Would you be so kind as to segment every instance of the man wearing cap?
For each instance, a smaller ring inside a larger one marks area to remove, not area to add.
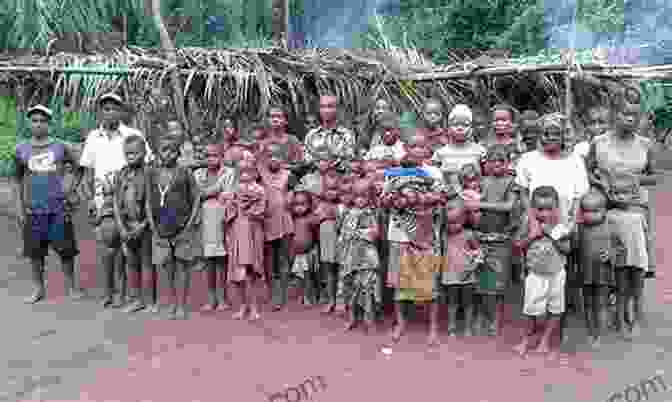
[[[46,256],[50,245],[60,258],[65,278],[66,294],[73,298],[79,298],[82,294],[75,285],[74,260],[79,253],[73,227],[71,209],[67,201],[64,186],[65,166],[68,162],[73,163],[73,153],[65,144],[53,142],[48,135],[48,127],[53,115],[50,109],[42,105],[36,105],[27,110],[27,116],[30,120],[31,140],[16,145],[15,156],[16,173],[14,186],[18,221],[23,233],[23,253],[31,262],[34,291],[24,302],[32,304],[42,300],[46,294],[44,277]]]
[[[138,135],[144,138],[141,132],[125,125],[121,121],[124,102],[118,94],[108,93],[101,96],[98,101],[102,120],[101,126],[90,133],[86,140],[80,161],[80,165],[86,169],[87,197],[89,201],[89,215],[98,217],[97,222],[114,222],[114,219],[102,219],[104,214],[112,215],[113,211],[103,211],[103,191],[106,186],[111,186],[117,173],[126,165],[126,161],[123,148],[125,138],[132,135]],[[121,247],[121,241],[118,228],[114,227],[104,227],[97,226],[97,240],[104,245],[103,259],[106,275],[106,292],[103,305],[108,306],[112,303],[114,287],[115,260]],[[153,159],[151,151],[147,143],[145,142],[147,149],[147,163]]]

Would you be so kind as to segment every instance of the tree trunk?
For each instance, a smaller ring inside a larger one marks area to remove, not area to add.
[[[284,48],[287,48],[288,42],[289,9],[288,0],[272,0],[272,23],[273,39],[276,43]]]
[[[171,69],[170,78],[173,90],[173,98],[177,114],[183,125],[186,130],[190,132],[190,126],[185,112],[184,91],[182,82],[176,70],[177,60],[176,49],[174,43],[167,30],[161,14],[161,0],[145,0],[145,6],[147,6],[147,2],[151,2],[151,9],[153,18],[160,35],[160,40],[162,49],[167,52],[170,64],[176,67]]]

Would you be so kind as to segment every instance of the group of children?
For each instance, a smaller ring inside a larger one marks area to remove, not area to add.
[[[438,344],[440,306],[448,307],[448,334],[457,334],[459,310],[463,310],[465,336],[477,332],[499,334],[505,290],[524,278],[524,315],[530,321],[516,350],[526,354],[537,318],[550,314],[538,350],[548,352],[551,335],[562,326],[568,286],[582,287],[590,339],[596,347],[608,324],[607,307],[615,282],[615,271],[624,255],[618,233],[607,219],[607,207],[630,209],[630,200],[619,196],[619,187],[593,188],[582,196],[573,226],[559,218],[561,198],[556,188],[542,184],[529,193],[515,180],[516,164],[521,155],[536,148],[543,127],[535,124],[537,116],[528,113],[518,128],[514,110],[506,105],[493,108],[493,135],[488,141],[475,139],[470,108],[458,104],[444,120],[442,103],[432,99],[426,101],[421,127],[406,135],[385,100],[377,105],[366,132],[360,132],[357,140],[335,122],[335,96],[321,98],[320,124],[309,132],[305,146],[287,132],[287,112],[281,107],[270,107],[266,123],[254,127],[254,142],[245,142],[231,120],[220,139],[205,146],[206,163],[182,163],[183,136],[176,119],[164,119],[158,141],[156,162],[146,163],[144,138],[133,134],[124,139],[125,166],[105,192],[106,198],[97,223],[102,236],[116,226],[128,273],[129,299],[124,301],[126,312],[142,310],[158,311],[157,267],[165,267],[173,300],[169,310],[173,318],[186,318],[192,268],[207,269],[209,299],[203,310],[230,310],[229,283],[237,293],[240,306],[233,317],[259,320],[263,303],[271,299],[274,311],[286,308],[291,276],[301,278],[305,305],[324,304],[323,313],[347,313],[346,329],[351,330],[363,322],[368,330],[376,325],[385,303],[395,302],[396,316],[392,339],[397,343],[405,331],[410,303],[430,303],[429,345]],[[33,121],[34,146],[39,146],[40,123]],[[33,120],[40,120],[45,111],[32,109]],[[71,253],[64,252],[64,267]],[[391,301],[387,289],[394,289]],[[576,273],[568,282],[568,272]]]

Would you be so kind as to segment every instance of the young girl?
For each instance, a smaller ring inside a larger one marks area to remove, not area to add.
[[[444,125],[444,109],[440,100],[434,98],[430,98],[424,103],[421,118],[421,126],[419,130],[419,134],[424,136],[427,140],[432,154],[450,141]]]
[[[146,211],[153,234],[153,264],[163,267],[167,270],[172,297],[175,302],[171,306],[171,318],[188,318],[188,299],[191,275],[190,268],[196,258],[200,257],[201,251],[197,243],[195,225],[200,209],[200,191],[190,170],[176,165],[179,154],[179,143],[168,137],[164,137],[159,140],[160,167],[148,169],[146,184]],[[176,287],[180,288],[179,298]]]
[[[340,286],[339,292],[350,311],[350,318],[346,326],[346,330],[352,330],[363,317],[368,329],[373,329],[376,314],[381,300],[379,290],[379,273],[380,261],[375,242],[379,237],[378,218],[373,202],[373,184],[368,180],[361,178],[354,183],[352,190],[354,197],[352,204],[354,208],[342,209],[339,214],[339,221],[338,258],[342,263]]]
[[[472,230],[465,228],[466,218],[466,212],[463,201],[458,197],[456,197],[445,206],[445,221],[442,232],[444,247],[444,262],[441,273],[437,277],[436,289],[438,293],[430,312],[432,318],[430,326],[430,344],[438,344],[438,313],[440,304],[445,303],[448,307],[448,334],[453,337],[457,329],[457,313],[459,308],[463,308],[465,319],[465,336],[472,336],[472,321],[474,314],[474,286],[476,282],[476,270],[482,258],[478,241]]]
[[[202,237],[203,252],[206,262],[208,289],[208,303],[202,307],[202,311],[211,311],[215,309],[222,311],[230,309],[227,298],[226,285],[226,251],[223,226],[225,210],[217,200],[221,192],[230,193],[235,192],[237,174],[236,169],[222,165],[221,152],[221,147],[215,144],[210,144],[207,148],[207,168],[195,170],[194,175],[201,191],[202,211],[201,233]],[[222,295],[217,294],[218,282],[222,289]]]
[[[222,139],[221,145],[222,160],[229,165],[235,164],[236,156],[246,151],[251,151],[249,147],[244,143],[241,140],[240,132],[236,125],[236,120],[231,117],[224,117],[221,123],[222,127]]]
[[[240,296],[241,304],[239,311],[233,315],[234,319],[243,319],[249,311],[249,320],[257,320],[261,317],[259,313],[260,283],[265,280],[264,257],[264,220],[266,209],[266,192],[260,181],[256,158],[248,156],[241,161],[239,167],[239,187],[236,193],[221,193],[219,199],[225,206],[226,210],[225,218],[226,230],[225,236],[229,261],[229,281],[235,285]]]
[[[287,302],[289,281],[289,240],[293,233],[293,224],[290,212],[286,209],[287,203],[289,172],[286,166],[287,154],[286,149],[276,144],[266,144],[262,146],[258,167],[267,202],[266,215],[264,222],[265,242],[265,251],[264,257],[266,273],[266,277],[272,289],[273,310],[278,311],[284,308]]]
[[[333,312],[337,301],[337,291],[338,265],[336,255],[336,243],[337,239],[336,222],[336,210],[339,202],[340,192],[339,184],[341,179],[336,167],[336,163],[332,161],[320,161],[320,189],[317,210],[316,214],[322,217],[319,232],[320,260],[320,268],[321,276],[326,283],[326,304],[324,308],[323,313],[327,314]]]
[[[489,335],[497,336],[500,326],[501,310],[503,306],[503,297],[511,276],[513,237],[517,231],[521,214],[519,210],[520,191],[509,173],[508,168],[510,162],[508,148],[502,145],[493,145],[488,151],[486,162],[491,175],[482,178],[482,195],[480,204],[481,216],[480,223],[476,226],[479,232],[479,237],[485,253],[485,260],[484,269],[479,272],[479,283],[477,291],[482,299],[480,319],[487,318]]]
[[[579,271],[583,285],[584,307],[586,326],[591,346],[596,349],[600,347],[601,339],[607,324],[607,308],[610,289],[615,286],[615,272],[614,267],[617,254],[623,246],[621,240],[611,224],[607,219],[607,199],[601,191],[593,190],[585,195],[581,200],[577,220],[578,226],[574,238],[574,246],[578,251],[578,259]]]
[[[571,251],[570,232],[565,225],[560,224],[559,195],[553,187],[547,186],[540,186],[531,195],[531,208],[528,221],[527,237],[522,243],[522,247],[527,250],[526,261],[526,266],[529,271],[525,281],[523,314],[526,321],[521,343],[514,347],[515,351],[522,356],[527,353],[530,341],[535,332],[536,320],[549,313],[549,317],[546,321],[545,329],[536,351],[540,353],[550,353],[550,339],[554,331],[560,328],[560,318],[565,310],[566,255]],[[548,356],[553,359],[558,351]]]
[[[390,104],[387,100],[381,98],[376,100],[373,109],[368,113],[360,132],[358,144],[358,148],[366,152],[368,150],[382,144],[382,136],[385,129],[383,124],[384,116],[392,112],[392,108]]]
[[[447,182],[456,186],[458,185],[458,174],[461,168],[467,164],[480,165],[486,151],[484,147],[474,142],[472,132],[472,111],[467,105],[455,105],[448,118],[449,123],[448,132],[451,141],[447,144],[437,150],[432,157],[433,160],[440,163],[440,167]]]
[[[509,171],[513,171],[519,158],[525,151],[520,135],[516,128],[517,118],[518,113],[515,108],[509,105],[500,104],[492,108],[492,117],[493,135],[487,142],[486,148],[498,144],[506,146],[508,150],[510,163],[509,166]]]
[[[303,300],[306,306],[316,305],[319,301],[319,250],[318,246],[319,236],[320,217],[316,213],[315,203],[312,194],[299,187],[291,195],[288,202],[288,208],[291,212],[294,223],[294,232],[290,242],[290,256],[292,260],[292,273],[303,280],[304,295]]]
[[[601,105],[592,107],[588,110],[587,115],[586,127],[585,128],[587,136],[586,140],[575,144],[573,152],[585,160],[589,154],[590,144],[594,138],[595,138],[606,133],[609,128],[610,120],[610,113],[608,107]]]
[[[436,209],[429,198],[419,195],[430,190],[433,183],[422,177],[401,177],[392,177],[386,185],[387,192],[397,192],[392,201],[394,207],[391,213],[389,233],[390,243],[390,263],[387,281],[389,286],[396,290],[395,302],[397,321],[392,334],[392,342],[397,343],[405,332],[406,324],[406,309],[409,303],[432,303],[435,298],[435,275],[441,271],[442,261],[439,241],[435,216]],[[427,342],[434,344],[435,340],[431,332]],[[435,324],[431,324],[429,329],[436,329]]]
[[[365,155],[363,159],[370,160],[378,160],[383,159],[400,160],[404,154],[404,148],[400,138],[399,117],[388,113],[383,115],[382,125],[384,130],[378,141],[374,143]]]
[[[639,182],[638,178],[632,173],[615,171],[609,174],[609,195],[613,208],[608,211],[607,218],[622,241],[624,249],[627,250],[621,258],[617,258],[616,265],[617,309],[621,335],[628,340],[639,335],[641,322],[643,317],[642,299],[643,289],[643,280],[645,273],[649,268],[650,257],[648,250],[647,235],[649,230],[646,219],[646,214],[642,212],[642,208],[647,208],[641,201]],[[630,317],[630,323],[627,322],[626,316]]]

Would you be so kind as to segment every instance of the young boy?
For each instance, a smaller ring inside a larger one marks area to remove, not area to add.
[[[146,211],[153,234],[153,251],[152,262],[156,265],[165,267],[169,276],[169,284],[173,301],[170,312],[172,319],[187,319],[187,306],[190,283],[190,269],[193,262],[200,254],[200,245],[196,241],[195,223],[198,216],[200,203],[200,190],[191,172],[186,168],[178,167],[179,143],[169,137],[162,137],[159,142],[160,167],[148,169],[146,181]],[[179,282],[181,292],[178,299],[176,286]]]
[[[542,338],[536,350],[540,353],[550,353],[550,338],[554,331],[560,327],[560,319],[565,310],[566,255],[571,251],[570,233],[566,226],[560,223],[559,198],[557,191],[551,186],[540,186],[532,193],[527,240],[523,241],[522,248],[527,250],[526,266],[529,271],[525,281],[523,314],[527,322],[521,342],[513,349],[523,357],[527,352],[531,337],[535,331],[535,320],[549,313],[549,315]],[[557,352],[548,356],[553,358]]]
[[[127,276],[129,280],[130,302],[124,310],[129,313],[144,309],[148,305],[144,302],[147,297],[150,305],[156,307],[156,272],[154,267],[151,263],[151,235],[145,209],[145,143],[142,137],[135,135],[124,138],[124,148],[127,164],[119,173],[116,182],[113,201],[113,206],[115,221],[119,230],[127,266]],[[143,272],[145,272],[146,281],[151,280],[150,286],[141,287]],[[143,288],[151,294],[144,295],[140,292]]]
[[[23,253],[31,262],[34,291],[24,302],[32,304],[44,299],[46,292],[44,279],[45,261],[49,245],[56,251],[60,258],[65,280],[66,294],[73,298],[78,298],[82,295],[75,285],[74,260],[79,253],[75,237],[71,213],[67,207],[63,186],[65,162],[74,163],[72,152],[63,144],[52,142],[48,135],[48,125],[52,117],[52,111],[45,106],[37,105],[28,110],[27,116],[30,120],[32,137],[29,142],[17,144],[15,152],[16,173],[15,180],[15,195],[18,221],[23,231]]]

